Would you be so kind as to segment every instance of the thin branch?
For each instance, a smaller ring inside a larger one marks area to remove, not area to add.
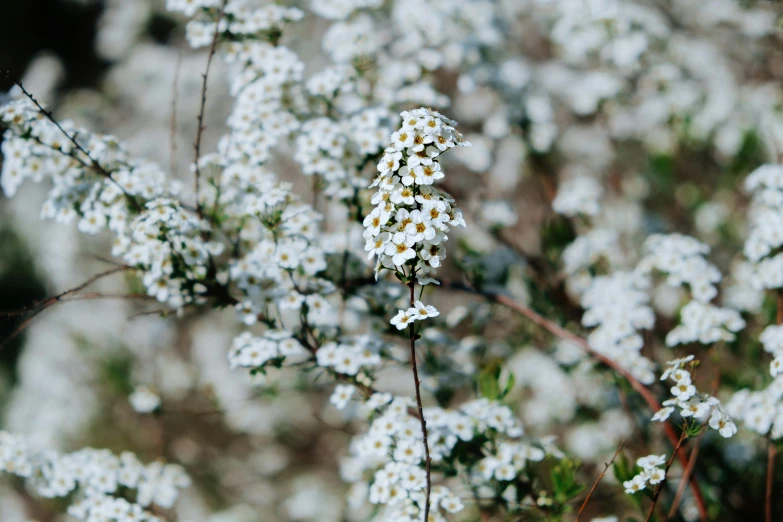
[[[35,317],[41,313],[45,309],[39,309],[34,312],[21,323],[0,345],[0,352],[7,346],[20,334],[31,324]]]
[[[681,446],[686,437],[686,430],[683,428],[676,446],[666,465],[664,472],[664,478],[658,486],[653,496],[652,502],[647,516],[644,522],[649,522],[651,519],[656,505],[667,479],[666,477],[669,471],[675,457],[678,453]]]
[[[154,297],[147,294],[109,294],[97,292],[90,292],[87,293],[63,297],[59,302],[64,302],[88,300],[116,299],[137,300],[144,300],[157,301]]]
[[[179,94],[178,86],[179,82],[182,57],[181,51],[178,55],[173,78],[170,123],[170,173],[172,177],[176,177],[177,171],[176,166],[177,162],[176,159],[178,147],[177,144],[177,106]]]
[[[624,441],[621,440],[618,447],[612,457],[610,461],[606,463],[604,469],[600,474],[592,486],[581,506],[578,512],[576,517],[575,522],[578,522],[581,515],[583,511],[587,505],[593,493],[604,476],[606,472],[615,460],[618,455],[623,447]]]
[[[162,315],[170,312],[169,309],[160,308],[160,309],[149,310],[133,314],[127,317],[127,321],[129,322],[142,317],[157,315]]]
[[[318,209],[318,204],[320,192],[320,185],[317,173],[312,176],[312,201],[311,206],[317,213]]]
[[[26,90],[21,81],[17,79],[7,70],[1,71],[5,77],[19,87],[22,92],[29,100],[33,102],[41,113],[46,116],[49,121],[74,145],[74,147],[88,159],[90,163],[86,166],[94,169],[100,174],[113,182],[122,192],[130,202],[136,211],[141,211],[142,209],[138,202],[113,178],[111,173],[96,160],[79,143],[74,136],[67,132],[55,118],[51,112],[44,108],[32,94]],[[82,165],[87,163],[81,161]]]
[[[652,392],[625,369],[612,359],[595,351],[585,339],[569,331],[525,306],[504,295],[475,289],[460,283],[442,281],[442,286],[481,295],[518,312],[536,324],[557,337],[568,340],[577,344],[594,358],[629,382],[632,387],[645,401],[654,413],[661,409],[661,405]],[[702,520],[707,520],[708,516],[704,499],[697,481],[694,476],[690,476],[690,486]],[[678,436],[671,422],[664,422],[663,427],[666,435],[673,447],[678,445]],[[683,467],[687,467],[688,459],[684,454],[677,454]]]
[[[420,387],[421,381],[419,380],[417,367],[415,345],[416,336],[414,322],[409,325],[410,339],[411,364],[414,380],[417,405],[422,434],[425,453],[426,479],[426,492],[424,516],[423,521],[429,521],[431,487],[431,459],[428,444],[428,435],[425,418],[423,414],[423,409],[420,391]],[[412,308],[415,304],[415,280],[413,271],[411,271],[409,286],[410,292],[410,305]]]
[[[767,471],[765,497],[765,518],[766,522],[772,522],[772,500],[774,477],[775,460],[777,453],[777,449],[773,441],[769,440],[767,456]]]
[[[200,110],[197,118],[198,124],[198,128],[196,138],[194,145],[195,153],[194,163],[195,167],[195,192],[197,213],[200,218],[203,218],[203,211],[199,197],[200,187],[200,168],[201,144],[204,128],[204,119],[207,95],[208,76],[213,58],[216,53],[217,44],[220,34],[219,28],[225,12],[227,0],[223,0],[215,24],[215,28],[209,52],[205,71],[202,75],[203,80],[202,84]]]
[[[61,300],[67,296],[78,292],[102,278],[113,274],[119,272],[133,269],[134,268],[126,265],[122,265],[117,267],[110,269],[95,275],[77,286],[53,296],[44,299],[37,302],[30,306],[18,310],[3,312],[2,315],[7,317],[21,315],[35,311],[38,309],[47,307]]]
[[[79,292],[88,286],[101,279],[108,276],[122,271],[133,270],[133,267],[123,265],[102,272],[93,276],[79,285],[56,295],[37,302],[31,306],[19,310],[4,312],[1,314],[6,317],[10,317],[27,314],[31,314],[0,344],[0,352],[26,329],[39,314],[58,303],[68,300],[75,300],[68,297]]]
[[[101,262],[114,266],[118,267],[123,266],[128,266],[124,264],[108,257],[105,257],[99,254],[93,253],[89,253],[89,257]]]
[[[667,520],[672,519],[676,514],[689,479],[694,468],[700,449],[701,440],[704,433],[703,431],[696,440],[690,453],[687,467],[684,470],[671,507],[667,516]]]

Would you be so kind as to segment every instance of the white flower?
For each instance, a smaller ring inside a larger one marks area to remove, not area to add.
[[[427,215],[417,209],[410,212],[409,220],[405,226],[404,231],[414,242],[420,242],[423,240],[432,240],[436,235],[436,231]]]
[[[456,513],[461,511],[465,508],[459,497],[449,495],[441,500],[441,507],[450,513]]]
[[[400,169],[400,161],[402,158],[402,153],[398,151],[386,152],[378,164],[377,168],[381,176],[385,176]]]
[[[587,176],[580,176],[575,178],[565,181],[559,185],[557,196],[552,202],[552,207],[556,213],[568,216],[575,216],[579,214],[583,214],[589,216],[594,216],[598,214],[600,210],[600,200],[603,190],[597,180]]]
[[[415,242],[411,237],[402,232],[398,232],[393,235],[391,242],[386,244],[385,251],[385,255],[392,256],[392,261],[395,266],[402,266],[410,259],[416,257],[416,252],[412,247]]]
[[[105,228],[106,224],[106,216],[101,212],[96,210],[92,210],[85,213],[83,218],[79,222],[78,227],[79,231],[89,234],[95,234]]]
[[[776,356],[770,364],[770,374],[774,377],[782,373],[783,373],[783,354]]]
[[[425,305],[420,301],[415,301],[414,307],[409,309],[408,312],[414,320],[422,320],[431,317],[435,317],[439,315],[438,310],[433,306],[429,305]]]
[[[404,186],[400,185],[398,188],[394,188],[389,199],[393,203],[397,205],[413,205],[415,201],[414,190],[408,186]]]
[[[155,411],[160,406],[161,402],[160,397],[149,388],[145,386],[138,386],[129,397],[129,401],[134,410],[140,413],[149,413]]]
[[[369,252],[368,259],[382,254],[386,251],[386,246],[391,240],[392,235],[388,232],[384,232],[367,239],[365,247],[365,251]]]
[[[724,413],[715,408],[712,413],[709,422],[710,427],[718,431],[725,438],[729,438],[737,433],[737,428],[733,421]]]
[[[652,418],[653,421],[658,421],[662,422],[667,420],[671,414],[675,411],[675,408],[668,406],[663,407],[654,414]]]
[[[686,402],[681,402],[679,405],[681,409],[680,413],[682,417],[687,417],[691,416],[697,419],[705,418],[712,408],[711,404],[707,402],[703,402],[696,397],[692,397]]]
[[[405,328],[410,324],[412,324],[415,319],[410,313],[410,311],[403,310],[399,310],[397,314],[391,319],[390,323],[394,326],[399,330],[403,330]]]
[[[415,132],[408,131],[403,129],[403,130],[393,133],[391,137],[392,144],[397,151],[400,151],[413,145],[415,136]]]
[[[400,477],[400,484],[406,491],[421,491],[426,485],[426,474],[423,469],[415,466],[409,466]]]
[[[672,395],[676,397],[679,401],[686,401],[693,396],[696,392],[696,388],[692,384],[686,383],[678,384],[672,387],[671,390]]]
[[[424,453],[423,444],[417,440],[405,439],[401,439],[398,443],[393,455],[394,460],[398,462],[413,464],[417,464],[422,460]]]
[[[354,395],[356,388],[352,385],[337,385],[333,393],[330,398],[330,402],[336,406],[337,408],[341,410],[345,408],[353,395]]]
[[[646,485],[646,477],[641,475],[637,475],[630,480],[623,482],[623,486],[627,494],[632,494],[645,489]]]
[[[429,185],[433,184],[435,180],[442,179],[444,175],[440,167],[440,163],[434,163],[427,165],[419,165],[413,168],[416,174],[416,182],[421,185]]]
[[[649,455],[649,456],[638,458],[636,464],[646,470],[658,467],[664,465],[666,461],[665,455]]]
[[[517,473],[516,469],[510,464],[503,463],[496,467],[494,471],[494,476],[499,480],[507,481],[512,480],[516,477]]]
[[[665,479],[665,471],[662,469],[656,468],[652,468],[644,471],[649,484],[653,485],[657,484],[661,482]]]

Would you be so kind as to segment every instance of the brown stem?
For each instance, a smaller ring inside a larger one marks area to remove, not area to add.
[[[772,499],[774,476],[774,472],[775,460],[777,452],[777,448],[771,439],[768,446],[767,461],[767,473],[765,499],[765,518],[766,522],[772,522]]]
[[[415,346],[416,335],[413,321],[409,327],[410,336],[411,364],[414,380],[417,404],[425,452],[426,478],[426,492],[424,518],[425,522],[429,520],[431,488],[431,461],[428,444],[426,421],[424,416],[420,391],[420,381],[418,375]],[[415,301],[415,281],[413,272],[410,277],[410,281],[408,285],[410,290],[410,305],[414,307]]]
[[[225,12],[227,0],[223,0],[217,18],[215,28],[209,52],[205,71],[202,75],[202,79],[201,100],[199,113],[197,118],[198,124],[198,128],[196,138],[194,145],[195,155],[194,161],[195,167],[195,192],[197,213],[200,218],[203,218],[203,211],[199,197],[200,187],[200,168],[199,164],[201,153],[201,144],[204,127],[204,118],[206,103],[208,77],[212,61],[216,51],[217,44],[220,34],[219,28]]]
[[[320,184],[317,173],[312,176],[312,201],[311,205],[314,211],[318,212],[318,204],[320,193]]]
[[[696,440],[690,453],[687,467],[684,470],[673,501],[671,507],[667,516],[667,520],[672,519],[676,514],[689,479],[694,468],[700,449],[701,437],[703,436],[703,432]]]
[[[69,296],[77,293],[93,283],[103,278],[116,273],[131,270],[135,268],[125,265],[121,265],[95,275],[91,277],[79,285],[63,292],[40,301],[30,307],[20,310],[5,312],[1,315],[9,317],[29,314],[15,330],[5,339],[0,344],[0,352],[14,339],[27,328],[38,315],[50,307],[62,301],[69,300]]]
[[[605,475],[606,472],[611,465],[612,464],[623,447],[624,441],[621,440],[619,445],[614,454],[609,462],[605,463],[605,467],[596,480],[592,486],[581,506],[578,512],[574,522],[578,522],[581,515],[583,511],[587,505],[594,491],[598,485]]]
[[[156,300],[154,297],[147,294],[142,294],[138,293],[130,294],[117,293],[115,294],[95,292],[90,292],[71,296],[67,296],[60,299],[60,302],[64,302],[88,300],[115,299],[140,300],[147,300],[151,301]]]
[[[783,324],[783,291],[779,291],[777,294],[777,302],[776,321],[778,325]]]
[[[657,487],[652,500],[652,504],[645,520],[645,522],[649,522],[651,519],[656,505],[667,479],[665,476],[662,482]],[[664,473],[667,475],[675,457],[678,453],[681,446],[686,437],[686,430],[683,428],[682,432],[671,456],[666,465]]]
[[[170,147],[169,156],[171,176],[175,178],[177,177],[176,161],[177,153],[177,105],[179,94],[178,88],[182,58],[182,53],[180,52],[177,58],[172,86],[172,95],[170,121]]]

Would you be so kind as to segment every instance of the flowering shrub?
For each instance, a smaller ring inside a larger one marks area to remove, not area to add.
[[[751,67],[762,58],[776,65],[777,7],[734,2],[548,2],[317,0],[295,7],[244,0],[167,0],[165,19],[184,24],[184,41],[204,59],[189,90],[196,100],[193,155],[183,160],[177,149],[177,101],[186,94],[174,88],[169,147],[160,147],[158,109],[137,117],[152,150],[169,149],[170,166],[140,154],[135,141],[93,131],[68,101],[46,105],[25,79],[0,98],[3,161],[0,182],[10,215],[32,207],[30,180],[41,188],[35,210],[55,228],[82,233],[73,243],[111,266],[52,296],[2,313],[16,322],[0,349],[27,333],[13,368],[0,443],[0,470],[13,479],[0,489],[0,519],[55,519],[61,512],[83,521],[238,521],[263,519],[428,522],[471,520],[653,520],[723,520],[775,519],[783,509],[775,500],[778,440],[783,436],[783,165],[783,95],[774,75]],[[40,313],[69,301],[121,301],[124,326],[147,315],[146,328],[115,328],[107,307],[36,344]],[[131,106],[143,107],[158,94],[144,91],[147,74],[122,74],[130,59],[113,65],[118,98],[138,90]],[[115,34],[123,9],[157,9],[142,0],[130,7],[108,1],[101,35]],[[126,278],[111,289],[88,290],[119,273]],[[58,278],[54,256],[34,257]],[[156,67],[155,60],[139,60],[142,73]],[[106,320],[107,332],[87,329]],[[307,48],[316,33],[321,50]],[[61,271],[80,274],[74,262]]]

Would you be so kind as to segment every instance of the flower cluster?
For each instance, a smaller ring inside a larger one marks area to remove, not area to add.
[[[637,460],[636,465],[642,470],[631,479],[623,483],[626,494],[632,494],[644,490],[648,484],[653,486],[662,482],[666,477],[666,472],[664,468],[666,461],[666,455],[648,455]]]
[[[259,8],[254,8],[253,3],[246,0],[231,0],[225,7],[224,14],[217,29],[221,32],[228,32],[239,37],[253,37],[259,34],[266,34],[273,36],[281,31],[290,22],[301,20],[304,14],[301,10],[293,7],[289,8],[276,5],[269,5]],[[196,47],[202,47],[211,44],[216,27],[214,17],[221,5],[221,0],[167,0],[167,7],[170,11],[183,13],[186,17],[195,17],[186,25],[186,35],[191,46]]]
[[[665,421],[679,407],[682,419],[691,418],[705,423],[708,418],[709,427],[719,432],[722,437],[729,438],[737,432],[737,427],[726,412],[718,399],[707,394],[699,393],[693,384],[690,371],[686,369],[686,365],[694,360],[693,355],[688,357],[667,362],[667,367],[661,377],[662,382],[668,379],[675,383],[670,390],[673,398],[663,402],[663,407],[652,416],[654,421]]]
[[[361,9],[381,7],[382,0],[319,0],[314,2],[312,8],[319,16],[330,19],[337,20],[343,20],[347,18],[354,12]]]
[[[279,330],[268,330],[260,337],[255,337],[249,332],[245,332],[234,338],[228,358],[231,368],[241,367],[261,370],[267,365],[272,365],[283,362],[286,358],[302,355],[307,353],[300,343],[291,336],[290,332]]]
[[[221,242],[205,241],[203,233],[209,226],[194,213],[183,208],[177,200],[166,198],[159,198],[147,203],[144,211],[131,223],[129,239],[119,235],[113,250],[115,255],[122,255],[128,264],[139,268],[143,273],[143,281],[150,295],[177,308],[193,302],[204,302],[203,295],[208,291],[203,282],[206,278],[211,257],[222,254],[224,246]]]
[[[744,254],[754,265],[754,272],[750,282],[757,288],[762,289],[779,288],[783,287],[783,254],[777,251],[783,244],[783,164],[766,164],[759,167],[748,176],[745,182],[745,187],[753,196],[749,217],[750,223],[750,231],[744,246]]]
[[[649,297],[647,293],[648,280],[635,272],[617,272],[607,276],[596,277],[583,295],[581,302],[585,312],[582,319],[582,325],[595,328],[586,339],[593,349],[615,360],[642,382],[648,384],[654,382],[653,363],[642,355],[643,340],[638,330],[652,328],[655,320],[653,311],[649,304]]]
[[[257,230],[258,235],[262,237],[248,253],[240,258],[232,260],[228,274],[245,296],[244,300],[237,305],[237,310],[245,324],[251,325],[258,321],[259,314],[264,317],[270,305],[275,304],[284,310],[301,310],[306,308],[308,316],[317,324],[328,320],[328,305],[323,296],[333,290],[332,284],[316,275],[326,268],[325,253],[302,234],[304,227],[312,227],[312,223],[297,219],[297,213],[307,216],[311,211],[307,208],[301,211],[292,205],[279,215],[280,221],[269,225],[274,230]]]
[[[783,372],[783,325],[771,325],[766,327],[759,337],[765,351],[774,355],[774,359],[770,364],[770,374],[775,377]]]
[[[723,300],[726,305],[741,312],[759,313],[763,305],[764,295],[764,290],[754,286],[752,281],[755,274],[755,268],[753,264],[746,260],[737,260],[730,266],[730,278],[723,291]]]
[[[338,122],[326,117],[311,119],[302,125],[297,141],[297,151],[294,158],[302,165],[302,172],[306,175],[320,175],[327,184],[326,194],[337,198],[351,198],[356,190],[363,188],[366,182],[361,173],[361,166],[367,157],[373,157],[382,150],[392,130],[390,125],[391,115],[386,110],[369,108]]]
[[[600,200],[603,190],[598,181],[593,178],[586,176],[579,176],[572,179],[564,181],[559,187],[557,195],[552,202],[552,207],[554,211],[560,214],[571,217],[581,214],[588,216],[596,216],[600,211]]]
[[[372,201],[376,206],[364,220],[366,247],[370,257],[377,256],[376,273],[383,269],[404,273],[407,266],[410,278],[416,277],[422,285],[429,281],[428,276],[439,266],[446,255],[444,244],[451,226],[465,226],[461,211],[453,206],[453,198],[432,186],[435,181],[444,177],[438,158],[443,152],[457,145],[468,145],[454,127],[456,123],[433,111],[424,108],[402,113],[403,123],[401,128],[392,135],[392,145],[386,149],[377,167],[379,174],[371,186],[379,188]]]
[[[414,403],[408,399],[394,398],[388,394],[375,393],[363,407],[373,419],[368,433],[353,439],[351,457],[345,460],[342,467],[343,478],[354,483],[353,489],[357,499],[366,498],[372,503],[386,505],[377,520],[399,520],[394,516],[402,516],[404,520],[414,519],[422,513],[425,482],[422,436],[418,426],[419,421],[409,413]],[[492,484],[494,491],[513,490],[518,477],[524,476],[528,463],[541,461],[549,454],[556,455],[560,453],[544,441],[538,442],[521,440],[524,430],[509,408],[483,398],[463,404],[458,409],[424,408],[424,414],[428,426],[431,451],[432,467],[447,470],[456,465],[456,455],[467,455],[468,448],[472,448],[470,457],[460,457],[461,463],[469,469],[468,484],[473,489]],[[460,511],[464,508],[458,496],[443,486],[434,486],[431,500],[435,513],[435,520],[444,520],[438,509],[451,513]]]
[[[780,252],[783,240],[779,226],[783,221],[783,164],[764,164],[752,172],[746,179],[745,187],[753,196],[749,213],[750,231],[744,246],[744,253],[750,263],[741,265],[744,270],[734,276],[748,282],[757,292],[769,289],[783,288],[783,256]],[[745,427],[759,434],[777,440],[783,437],[783,359],[783,328],[779,325],[769,325],[762,332],[759,338],[766,352],[771,353],[774,357],[770,364],[770,373],[774,379],[766,388],[757,391],[742,389],[734,394],[726,407],[729,413],[743,423]]]
[[[316,355],[317,364],[344,376],[352,376],[361,384],[369,385],[373,381],[370,377],[381,361],[380,351],[384,347],[382,343],[368,336],[361,336],[350,339],[343,339],[339,342],[332,342],[324,344],[319,348]]]
[[[671,346],[693,342],[709,344],[722,340],[730,341],[736,338],[734,334],[745,327],[745,322],[736,310],[718,307],[708,303],[719,293],[715,285],[723,278],[718,269],[703,257],[710,251],[708,246],[693,238],[679,234],[660,235],[649,236],[644,245],[647,254],[638,264],[637,269],[646,275],[656,269],[667,275],[666,283],[673,287],[688,285],[694,299],[681,309],[681,323],[666,336],[666,345]]]
[[[770,364],[770,373],[774,379],[766,388],[759,391],[753,391],[746,389],[736,392],[726,406],[727,411],[734,417],[742,421],[747,428],[761,435],[766,435],[776,440],[783,437],[783,325],[770,325],[765,328],[759,338],[765,351],[772,354],[774,358]]]
[[[547,456],[543,449],[524,442],[501,442],[493,454],[478,462],[477,468],[484,480],[494,479],[500,483],[512,481],[526,469],[528,462],[540,462]]]
[[[743,423],[746,428],[763,436],[768,436],[774,440],[778,440],[783,437],[783,377],[777,376],[766,388],[758,391],[743,389],[735,393],[726,405],[726,409],[729,414]]]
[[[696,342],[707,345],[720,341],[733,341],[736,333],[744,328],[746,323],[737,311],[712,305],[694,300],[681,309],[681,323],[666,335],[666,345],[671,346]]]
[[[412,324],[416,321],[438,316],[439,312],[432,305],[425,305],[420,301],[416,301],[413,307],[411,307],[406,310],[400,310],[391,320],[391,324],[399,330],[401,330]]]
[[[644,244],[644,248],[647,254],[640,262],[637,269],[649,274],[654,269],[667,274],[667,283],[673,287],[679,287],[687,284],[695,300],[704,303],[710,302],[718,293],[715,284],[721,281],[722,277],[717,268],[706,260],[704,256],[709,253],[709,246],[691,237],[678,234],[656,234],[649,237]]]
[[[374,394],[364,406],[373,415],[376,409],[381,413],[372,422],[368,433],[357,438],[352,445],[355,456],[343,464],[342,474],[345,479],[362,484],[365,498],[374,504],[386,505],[389,512],[382,519],[398,516],[413,518],[424,511],[426,480],[424,466],[424,447],[418,420],[408,414],[408,410],[413,407],[413,402],[406,398],[394,398],[387,394]],[[442,493],[429,498],[434,512],[438,512],[442,498],[451,498],[452,494],[444,487]],[[369,483],[362,480],[369,473],[373,474]],[[463,509],[459,504],[455,511]]]
[[[67,497],[78,490],[77,500],[68,510],[69,514],[81,520],[90,521],[98,519],[116,522],[144,521],[157,522],[161,520],[143,509],[153,504],[165,508],[171,507],[178,496],[179,490],[190,485],[190,480],[180,466],[156,462],[145,466],[132,453],[124,453],[118,457],[106,450],[84,449],[68,454],[62,454],[52,451],[33,451],[24,438],[5,432],[0,432],[0,469],[28,480],[40,495],[50,498]],[[127,488],[136,491],[136,502],[132,503],[119,496],[120,488]]]
[[[613,268],[621,264],[623,260],[622,252],[618,247],[619,238],[616,231],[603,228],[598,228],[579,236],[565,248],[562,254],[563,269],[566,275],[569,290],[580,297],[590,285],[593,278],[593,268],[601,262],[605,262]]]

